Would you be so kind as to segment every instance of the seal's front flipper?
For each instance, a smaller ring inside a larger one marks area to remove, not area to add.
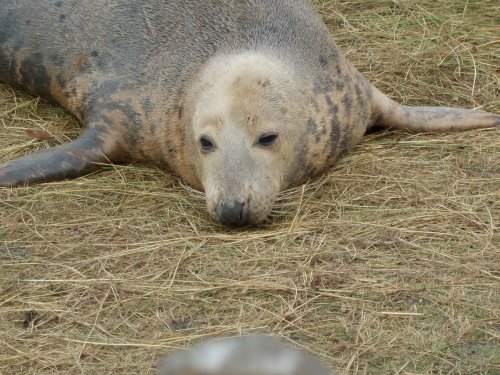
[[[18,186],[31,183],[40,182],[46,182],[78,177],[79,176],[90,173],[100,168],[100,164],[108,162],[113,152],[113,146],[110,142],[106,142],[95,129],[89,128],[77,139],[73,142],[49,149],[40,151],[11,161],[0,167],[0,187],[13,186]]]

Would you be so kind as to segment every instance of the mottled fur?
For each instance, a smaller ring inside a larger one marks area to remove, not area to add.
[[[80,119],[85,127],[84,134],[74,142],[15,160],[0,167],[0,187],[75,177],[98,169],[100,164],[110,162],[145,161],[174,172],[195,188],[206,191],[209,213],[218,218],[237,207],[241,210],[231,214],[230,224],[258,223],[267,217],[279,191],[323,172],[354,145],[372,124],[415,131],[451,131],[500,125],[500,117],[480,111],[402,106],[392,101],[366,81],[340,52],[317,13],[306,0],[193,0],[189,1],[173,0],[52,1],[0,0],[0,81],[60,104]],[[264,149],[256,143],[260,136],[270,132],[278,134],[276,144]],[[200,151],[200,137],[211,136],[216,146],[210,154]]]

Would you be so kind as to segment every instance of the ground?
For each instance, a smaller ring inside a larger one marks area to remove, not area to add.
[[[104,172],[76,180],[14,189],[0,189],[0,374],[151,374],[160,355],[214,337],[254,332],[270,333],[311,352],[347,374],[500,374],[500,129],[448,135],[412,135],[401,132],[372,133],[324,177],[282,195],[271,223],[255,229],[231,230],[214,223],[206,213],[203,197],[163,171],[140,165],[107,167]],[[318,0],[313,1],[345,54],[376,85],[393,98],[403,103],[473,107],[500,113],[499,8],[497,1],[430,0],[358,0],[352,1]],[[63,110],[0,85],[0,162],[76,137],[82,129]]]

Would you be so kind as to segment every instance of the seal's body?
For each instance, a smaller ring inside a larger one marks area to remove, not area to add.
[[[301,351],[294,349],[275,339],[265,336],[242,336],[210,341],[184,352],[178,352],[170,355],[161,361],[159,367],[159,375],[333,375],[337,373],[330,370],[317,359]]]
[[[208,211],[226,224],[237,225],[260,222],[268,216],[279,191],[325,171],[373,125],[417,131],[452,131],[500,125],[500,117],[486,112],[446,108],[406,107],[393,102],[374,87],[343,57],[318,15],[306,0],[256,0],[234,1],[208,0],[170,0],[56,1],[0,0],[0,81],[60,104],[80,119],[85,127],[83,134],[73,142],[12,161],[0,168],[0,187],[75,177],[98,169],[100,164],[110,162],[145,161],[173,171],[194,187],[206,191]]]

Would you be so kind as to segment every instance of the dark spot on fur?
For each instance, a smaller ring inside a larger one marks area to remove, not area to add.
[[[182,117],[183,113],[183,106],[181,105],[177,105],[176,108],[177,114],[179,121]]]
[[[64,88],[66,85],[66,81],[63,75],[61,74],[57,74],[56,78],[58,85],[62,88]],[[67,93],[64,94],[67,96]]]
[[[347,91],[342,99],[342,104],[344,105],[344,109],[348,117],[350,115],[352,108],[352,99]]]
[[[330,158],[335,155],[339,151],[340,141],[340,124],[338,118],[339,105],[334,104],[329,96],[326,96],[326,100],[328,107],[329,112],[331,116],[330,121],[330,141],[329,145],[330,149],[328,156]]]
[[[82,72],[87,71],[90,67],[89,60],[89,56],[86,54],[82,53],[82,54],[77,55],[73,62],[75,68]]]
[[[99,56],[98,51],[94,50],[91,52],[91,56],[93,57],[97,57]]]
[[[355,84],[355,89],[356,101],[361,108],[366,108],[367,104],[367,101],[365,95],[363,95],[363,93],[358,83]]]
[[[320,65],[322,68],[326,68],[328,65],[328,61],[324,55],[320,55],[319,60]]]
[[[336,104],[334,104],[329,96],[326,96],[325,100],[326,100],[328,107],[329,113],[336,116],[338,112],[339,108],[340,107]]]
[[[136,154],[137,152],[139,156],[139,160],[150,162],[154,162],[153,161],[150,156],[149,156],[145,153],[143,149],[140,148],[136,150]]]
[[[341,154],[345,154],[348,151],[349,147],[352,137],[352,126],[350,126],[345,128],[344,129],[343,136],[341,142],[340,152]]]
[[[65,14],[61,14],[59,17],[59,20],[60,22],[64,22],[66,20],[66,16]]]
[[[109,117],[107,115],[100,113],[102,114],[97,115],[95,119],[95,120],[99,120],[103,123],[111,127],[114,125],[114,121]]]
[[[265,34],[272,36],[278,35],[279,33],[279,29],[275,26],[270,26],[272,27],[267,26],[266,29],[267,33]]]
[[[96,94],[100,96],[101,95],[104,97],[112,95],[114,93],[120,89],[126,89],[120,83],[120,82],[113,80],[107,80],[109,81],[99,82],[96,88],[95,89]]]
[[[268,79],[264,80],[264,81],[259,79],[258,81],[258,85],[264,88],[270,85],[270,80]]]
[[[149,117],[151,114],[154,108],[154,105],[150,97],[145,97],[142,101],[142,108],[146,117]]]
[[[57,1],[55,4],[56,7],[61,7],[63,4],[63,2],[61,1]]]
[[[356,83],[355,86],[355,92],[358,98],[361,97],[362,93],[358,83]]]
[[[62,55],[58,54],[51,54],[49,58],[51,63],[55,66],[57,67],[61,67],[64,65],[65,61],[64,57]]]
[[[294,181],[300,180],[300,179],[304,178],[305,174],[310,172],[313,169],[309,165],[307,159],[308,151],[307,142],[303,142],[300,152],[298,152],[297,157],[296,163],[294,163],[295,167],[293,171],[287,176],[285,181],[284,181],[286,185],[290,185],[294,183]]]
[[[329,156],[329,157],[333,156],[338,148],[339,144],[340,136],[340,126],[337,115],[333,115],[331,119],[330,128],[330,144],[331,150]]]
[[[315,81],[313,90],[315,94],[323,94],[331,91],[332,87],[334,83],[332,79],[329,77],[322,77],[320,78]]]
[[[26,20],[26,24],[27,26],[31,24],[31,20]]]
[[[166,159],[164,155],[161,155],[159,160],[154,160],[155,165],[156,165],[162,169],[165,170],[170,171],[171,169],[167,159]]]
[[[316,112],[319,112],[319,106],[317,101],[316,96],[310,96],[309,99],[310,103],[313,105]]]
[[[127,103],[111,102],[104,102],[96,105],[93,109],[95,116],[104,120],[103,116],[111,116],[111,113],[117,112],[125,117],[124,123],[116,123],[112,121],[109,127],[124,126],[127,130],[126,137],[128,145],[142,156],[142,150],[138,148],[138,145],[142,144],[144,139],[142,130],[143,126],[140,114],[133,109],[131,105]]]
[[[308,121],[307,126],[308,132],[313,134],[316,133],[317,129],[317,125],[314,119],[310,118]]]
[[[23,60],[20,67],[20,85],[27,90],[46,99],[52,100],[53,98],[51,94],[50,87],[51,78],[44,66],[43,55],[39,53],[35,53]]]
[[[316,135],[315,140],[316,144],[318,144],[320,143],[322,138],[327,134],[327,131],[326,126],[323,126],[323,128],[321,132],[317,132]]]
[[[109,125],[108,127],[102,124],[97,124],[92,127],[95,133],[99,135],[98,136],[101,140],[111,134]]]
[[[332,61],[337,61],[339,58],[339,50],[337,48],[333,48],[335,49],[330,50],[330,54],[329,59],[334,60]]]

